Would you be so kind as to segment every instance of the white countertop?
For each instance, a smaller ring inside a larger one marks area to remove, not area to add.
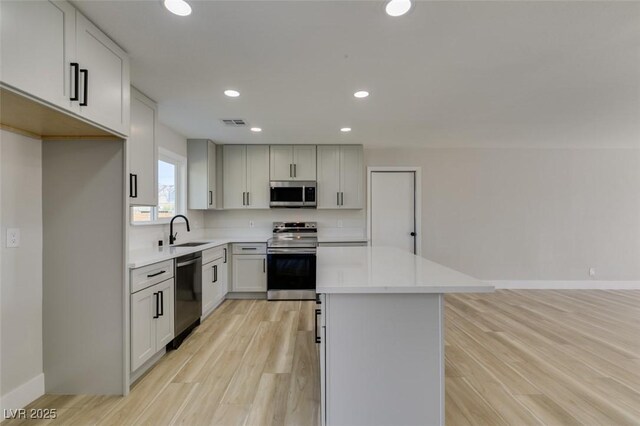
[[[254,236],[209,238],[201,238],[185,241],[178,241],[177,245],[188,242],[205,242],[208,244],[191,247],[181,247],[169,246],[144,248],[131,250],[129,256],[128,268],[133,269],[170,259],[195,252],[204,250],[218,246],[231,243],[266,243],[271,236],[258,235]],[[354,236],[318,236],[318,243],[335,242],[367,242],[366,238]]]
[[[316,287],[318,293],[457,293],[493,292],[495,287],[479,280],[426,259],[398,249],[387,247],[319,247],[317,255],[317,280]]]
[[[168,246],[131,250],[129,256],[128,268],[133,269],[196,252],[231,243],[266,243],[266,240],[258,238],[228,238],[208,239],[205,238],[201,239],[191,240],[197,242],[206,242],[206,244],[193,247],[184,247]],[[179,241],[177,245],[191,241]]]

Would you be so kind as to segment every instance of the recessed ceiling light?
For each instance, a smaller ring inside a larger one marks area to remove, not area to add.
[[[224,94],[228,97],[236,97],[240,96],[240,93],[238,91],[230,89],[226,90],[225,89]]]
[[[250,130],[253,132],[261,132],[262,130],[261,128],[257,127],[252,127]]]
[[[354,93],[354,97],[359,98],[365,98],[369,96],[369,92],[367,91],[358,91]]]
[[[396,17],[406,14],[410,10],[412,6],[411,0],[390,0],[387,4],[385,8],[386,12],[389,16]]]
[[[352,129],[349,127],[344,127],[339,130],[342,132],[350,132]]]
[[[190,5],[186,1],[182,0],[164,0],[164,6],[171,12],[179,16],[187,16],[191,14],[192,10]]]

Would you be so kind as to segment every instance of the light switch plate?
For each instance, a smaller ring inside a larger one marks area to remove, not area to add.
[[[20,246],[20,229],[18,228],[7,228],[6,239],[6,247],[9,248],[16,248]]]

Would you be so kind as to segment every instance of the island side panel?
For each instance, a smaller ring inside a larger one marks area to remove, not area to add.
[[[444,383],[443,294],[327,294],[326,299],[326,425],[368,425],[415,424],[444,425]]]

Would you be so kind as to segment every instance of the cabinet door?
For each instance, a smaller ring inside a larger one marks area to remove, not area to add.
[[[223,204],[225,209],[236,209],[243,208],[245,203],[246,181],[247,176],[246,169],[246,146],[242,145],[224,145],[223,150]]]
[[[217,262],[210,262],[202,267],[202,315],[204,315],[210,311],[213,306],[216,299],[216,288],[214,278],[214,267]]]
[[[156,320],[156,353],[164,347],[174,338],[174,280],[173,278],[155,286],[156,292],[160,292],[160,309],[159,316]]]
[[[67,2],[41,1],[1,1],[0,6],[0,49],[2,56],[0,76],[3,82],[33,96],[68,110],[77,107],[77,103],[70,102],[71,72],[70,62],[75,54],[75,9]]]
[[[128,142],[130,161],[130,173],[134,175],[134,179],[129,181],[135,186],[129,192],[131,205],[156,206],[158,193],[157,188],[157,161],[155,136],[156,138],[156,124],[157,116],[155,103],[133,88],[131,95],[131,128]]]
[[[238,292],[262,292],[266,291],[266,255],[238,255],[233,257],[233,291]]]
[[[247,148],[247,159],[246,163],[247,167],[247,188],[248,208],[263,209],[269,208],[270,191],[269,184],[269,146],[265,145],[249,145]]]
[[[339,203],[338,201],[340,189],[340,146],[335,146],[326,145],[317,147],[317,208],[339,208]]]
[[[156,353],[156,326],[154,317],[156,314],[156,308],[157,286],[153,286],[131,295],[131,371],[135,371]]]
[[[211,141],[207,141],[207,158],[208,184],[207,203],[208,209],[216,209],[216,199],[217,195],[216,184],[216,145]]]
[[[216,300],[224,299],[228,291],[229,284],[228,281],[228,263],[224,263],[224,259],[220,259],[217,263],[218,263],[218,269],[217,271],[218,275],[216,285]]]
[[[270,145],[270,179],[278,181],[288,181],[293,179],[293,147],[290,145]]]
[[[123,135],[129,135],[130,82],[129,73],[129,59],[125,52],[81,14],[76,12],[76,23],[77,61],[80,65],[81,72],[80,85],[80,115],[96,123],[113,130]]]
[[[341,193],[340,208],[352,208],[356,209],[363,208],[364,192],[363,150],[361,146],[340,146],[340,189]]]
[[[316,145],[295,145],[293,148],[293,159],[294,167],[293,172],[294,176],[294,180],[305,181],[315,181],[317,176],[316,171]]]

